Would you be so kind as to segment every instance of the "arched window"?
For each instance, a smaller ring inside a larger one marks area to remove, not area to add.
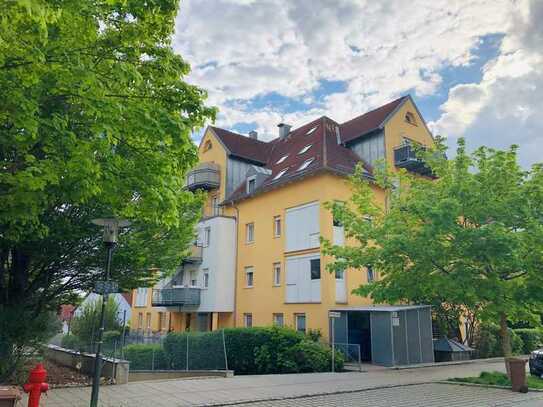
[[[417,125],[416,119],[414,114],[411,112],[407,112],[405,116],[405,121],[413,125]]]

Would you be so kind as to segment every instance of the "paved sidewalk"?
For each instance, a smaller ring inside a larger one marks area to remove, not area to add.
[[[405,370],[378,369],[363,373],[356,372],[340,373],[301,374],[254,376],[240,376],[228,378],[136,382],[123,385],[100,387],[100,407],[160,407],[222,405],[229,403],[251,402],[290,397],[311,396],[356,391],[394,386],[427,383],[457,377],[478,375],[482,371],[504,371],[504,361],[481,362],[471,364],[420,368]],[[67,407],[87,407],[90,399],[90,388],[53,389],[45,399],[44,406]],[[461,391],[470,392],[465,385]]]

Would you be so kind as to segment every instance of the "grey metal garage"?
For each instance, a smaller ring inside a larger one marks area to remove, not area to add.
[[[359,345],[362,362],[363,361],[385,366],[396,366],[434,362],[434,357],[432,333],[431,307],[426,305],[402,305],[396,306],[376,305],[370,306],[335,308],[330,310],[341,313],[340,318],[335,318],[334,327],[335,343],[353,345]]]

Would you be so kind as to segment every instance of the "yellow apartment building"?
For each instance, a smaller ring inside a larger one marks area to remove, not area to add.
[[[428,146],[433,143],[433,138],[412,98],[404,96],[344,123],[340,123],[324,116],[293,130],[286,123],[279,124],[277,138],[267,142],[259,140],[255,131],[246,136],[211,126],[206,129],[199,147],[200,164],[187,175],[187,188],[191,190],[203,189],[209,192],[191,256],[186,259],[175,276],[164,280],[152,289],[139,289],[134,294],[132,328],[146,330],[213,330],[225,327],[280,325],[290,326],[300,331],[319,330],[325,340],[329,338],[329,310],[363,310],[371,306],[371,300],[350,293],[354,289],[379,275],[371,268],[332,274],[325,270],[331,259],[321,254],[320,237],[339,245],[346,244],[342,225],[335,222],[324,204],[331,201],[348,201],[351,193],[347,180],[358,163],[362,163],[371,182],[374,162],[385,159],[389,166],[428,175],[426,166],[416,158],[412,147],[414,143]],[[344,321],[363,335],[368,335],[370,317],[350,317]],[[374,185],[375,201],[385,206],[385,191]],[[391,310],[393,321],[399,310]]]

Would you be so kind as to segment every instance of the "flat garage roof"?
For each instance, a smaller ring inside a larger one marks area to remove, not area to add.
[[[337,312],[346,311],[357,311],[386,312],[396,312],[401,311],[418,309],[429,308],[432,306],[428,305],[373,305],[375,306],[369,305],[371,306],[360,306],[337,308],[333,308],[329,310],[334,311],[339,311]]]

